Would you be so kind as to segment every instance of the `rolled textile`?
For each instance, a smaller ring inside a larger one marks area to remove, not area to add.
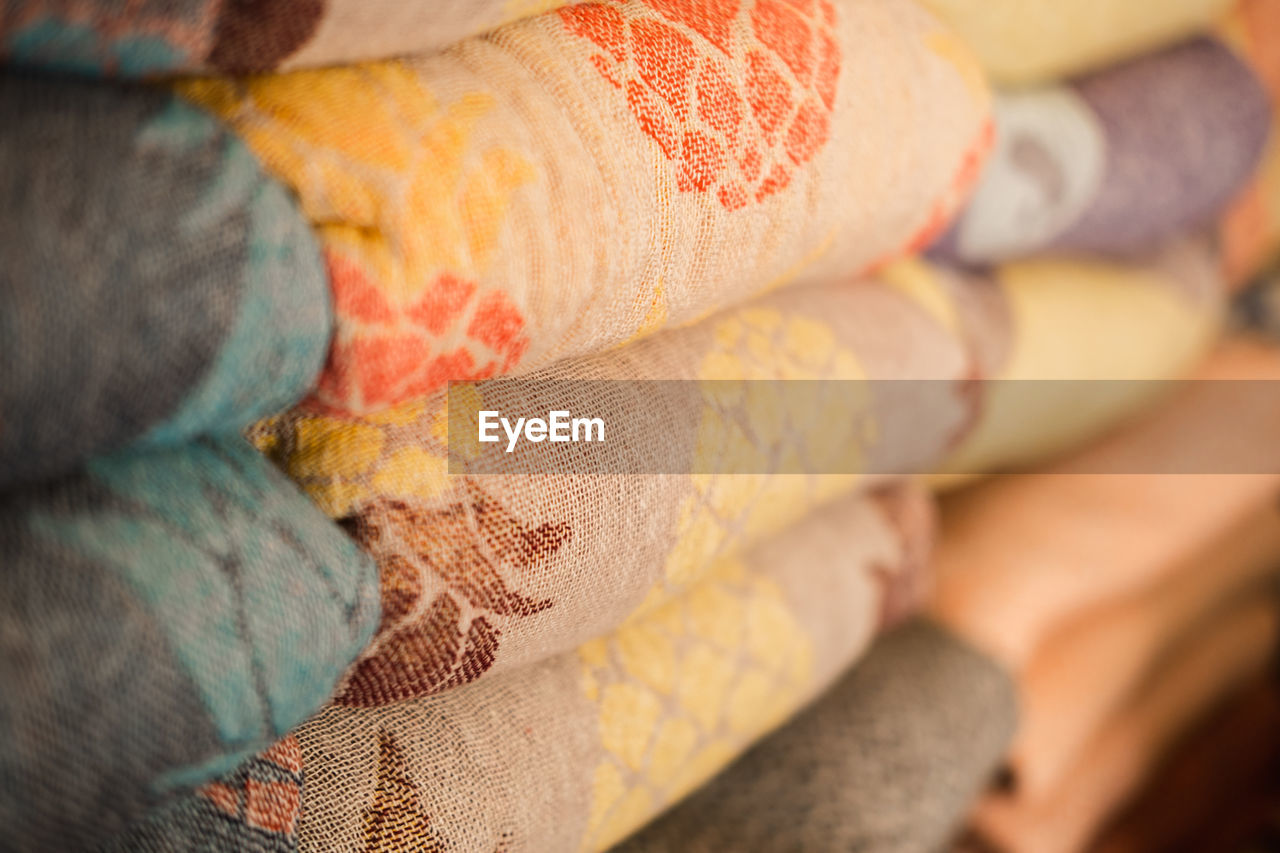
[[[1053,635],[1036,653],[1019,680],[1020,724],[1007,762],[1012,771],[1009,787],[1020,797],[1036,800],[1065,784],[1072,763],[1090,739],[1123,704],[1142,689],[1147,678],[1182,639],[1201,629],[1235,599],[1254,593],[1280,576],[1280,511],[1272,499],[1226,531],[1203,553],[1190,555],[1175,572],[1154,587],[1115,603],[1090,610]]]
[[[252,421],[300,400],[320,372],[331,330],[329,299],[318,243],[288,191],[261,170],[252,154],[216,121],[170,94],[132,86],[106,87],[8,72],[0,76],[0,196],[8,206],[0,224],[0,457],[0,487],[67,472],[84,458],[129,444],[168,445],[204,432],[237,432]]]
[[[368,641],[377,622],[376,573],[372,562],[242,439],[200,440],[184,448],[101,457],[70,478],[4,494],[0,506],[0,684],[0,824],[12,849],[77,849],[97,842],[165,799],[222,772],[294,727],[329,698],[340,675]]]
[[[986,71],[1000,85],[1022,85],[1045,82],[1100,68],[1181,40],[1207,27],[1230,6],[1232,0],[1129,0],[1119,3],[1109,0],[1075,0],[1069,4],[1051,0],[923,0],[924,4],[956,30],[978,55]]]
[[[687,800],[617,848],[618,853],[653,851],[743,851],[848,850],[884,853],[940,849],[994,769],[1013,731],[1016,715],[1014,686],[1002,669],[938,625],[918,619],[886,634],[836,685],[781,730],[761,742]]]
[[[1274,660],[1275,645],[1280,636],[1280,617],[1273,597],[1244,602],[1179,651],[1135,701],[1114,717],[1082,753],[1062,785],[1044,798],[1031,801],[995,793],[985,797],[973,819],[979,833],[1007,853],[1065,853],[1085,849],[1106,821],[1127,804],[1178,742],[1205,718],[1257,680]]]
[[[1224,216],[1219,229],[1219,240],[1229,281],[1238,288],[1275,260],[1280,251],[1280,7],[1269,0],[1239,0],[1217,29],[1218,33],[1245,58],[1266,88],[1271,101],[1272,119],[1270,138],[1260,166]]]
[[[627,0],[569,7],[521,21],[428,58],[238,79],[196,79],[178,83],[178,91],[228,122],[272,172],[295,190],[323,245],[337,314],[336,335],[314,400],[333,411],[365,414],[426,396],[448,382],[532,370],[562,358],[594,353],[700,317],[794,279],[825,281],[853,274],[929,242],[959,204],[989,143],[988,96],[976,67],[955,38],[909,0],[816,1],[799,7],[770,0],[710,5],[689,0]]]
[[[272,0],[263,3],[240,0],[184,0],[139,3],[114,0],[9,0],[0,14],[0,59],[8,64],[67,73],[131,78],[200,71],[231,74],[339,64],[437,51],[459,40],[574,0]]]
[[[928,526],[903,527],[897,502],[928,508],[924,494],[910,489],[874,498],[847,498],[740,559],[724,560],[683,595],[628,620],[619,629],[560,656],[439,695],[378,707],[330,706],[296,730],[306,776],[299,829],[300,849],[600,850],[613,844],[706,780],[824,689],[861,653],[886,620],[919,604],[920,574],[926,570]]]
[[[202,785],[194,792],[157,809],[122,833],[96,848],[104,853],[168,853],[172,851],[211,853],[296,853],[298,848],[297,829],[304,783],[301,752],[295,737],[288,735],[262,752],[251,757],[231,772]]]
[[[1243,848],[1244,844],[1226,845],[1219,835],[1239,832],[1233,821],[1236,806],[1273,793],[1280,766],[1280,685],[1272,679],[1258,685],[1193,733],[1166,764],[1161,767],[1138,801],[1115,822],[1092,848],[1097,853],[1126,853],[1137,850],[1223,850]],[[1258,828],[1261,821],[1242,828],[1246,836]]]
[[[1132,255],[1179,234],[1213,225],[1257,169],[1268,139],[1273,111],[1266,90],[1246,60],[1217,38],[1203,37],[1119,64],[1064,84],[997,94],[992,107],[997,139],[970,200],[930,254],[942,260],[987,264],[1050,251]]]
[[[1053,633],[1082,612],[1151,586],[1177,569],[1188,554],[1204,553],[1213,541],[1274,497],[1280,485],[1280,469],[1272,438],[1280,422],[1280,407],[1274,394],[1240,393],[1229,398],[1238,408],[1227,414],[1203,402],[1228,399],[1214,393],[1215,380],[1273,381],[1280,377],[1280,349],[1242,336],[1223,343],[1175,396],[1154,411],[1036,473],[993,479],[948,500],[943,517],[943,538],[936,557],[938,584],[933,606],[939,620],[1016,672],[1023,672],[1035,653]],[[1183,470],[1196,472],[1198,460],[1212,460],[1224,445],[1257,465],[1259,473],[1161,473],[1159,466],[1172,452]]]
[[[1047,282],[1034,272],[990,280],[916,266],[874,283],[792,287],[682,329],[595,358],[563,363],[531,378],[578,379],[583,411],[609,411],[615,383],[584,383],[580,380],[684,379],[689,380],[846,380],[820,404],[788,406],[782,383],[755,382],[739,396],[699,398],[687,410],[647,421],[659,440],[687,453],[663,473],[649,473],[641,457],[627,473],[563,473],[559,454],[547,452],[506,473],[449,474],[449,441],[458,442],[446,399],[401,406],[377,415],[346,419],[301,408],[255,427],[255,441],[333,517],[341,520],[378,560],[383,580],[384,624],[338,697],[343,704],[374,705],[423,696],[567,650],[689,586],[715,561],[783,529],[817,506],[897,474],[929,469],[969,435],[984,437],[988,466],[1004,452],[1033,456],[1038,442],[1080,441],[1141,401],[1123,398],[1089,410],[1067,393],[1035,416],[1058,420],[1038,436],[1011,432],[1026,412],[993,420],[981,386],[963,380],[978,376],[1109,378],[1120,368],[1148,379],[1176,375],[1189,355],[1205,345],[1216,322],[1216,299],[1149,270],[1104,271],[1098,290],[1089,289],[1090,266],[1055,269]],[[932,394],[884,393],[884,388],[924,383],[882,382],[874,389],[863,380],[932,380]],[[848,462],[849,468],[789,466],[795,458]],[[693,426],[680,436],[671,425],[687,414]]]

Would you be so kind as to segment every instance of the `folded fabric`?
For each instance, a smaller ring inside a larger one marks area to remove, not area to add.
[[[779,406],[765,389],[730,398],[706,397],[692,410],[698,441],[688,452],[686,474],[561,474],[557,454],[540,455],[516,473],[453,476],[448,473],[449,416],[445,400],[405,405],[364,418],[339,418],[302,409],[257,425],[254,440],[333,517],[340,519],[378,560],[383,580],[383,626],[338,698],[344,704],[375,705],[434,693],[499,670],[563,652],[688,586],[713,562],[792,524],[816,506],[880,480],[876,476],[787,468],[787,460],[808,454],[830,459],[848,451],[872,473],[927,469],[971,433],[998,463],[1006,451],[1034,457],[1037,442],[1077,442],[1135,404],[1123,398],[1087,411],[1068,393],[1038,415],[1059,420],[1054,429],[1003,438],[1026,412],[989,419],[990,405],[965,379],[975,376],[1110,378],[1120,364],[1147,377],[1171,376],[1206,341],[1216,315],[1215,297],[1185,292],[1172,280],[1141,271],[1095,272],[1086,264],[1039,273],[1033,268],[991,281],[913,265],[890,275],[886,282],[788,288],[744,306],[596,358],[564,363],[537,375],[563,379],[918,379],[947,380],[925,395],[881,394],[855,382],[821,406]],[[583,410],[608,410],[612,385],[595,383]]]
[[[1244,802],[1256,809],[1256,800],[1270,793],[1270,810],[1274,811],[1276,779],[1274,769],[1280,766],[1280,685],[1272,679],[1255,687],[1195,732],[1158,773],[1132,808],[1108,830],[1092,849],[1097,853],[1126,853],[1137,851],[1266,849],[1260,846],[1245,849],[1242,842],[1264,822],[1255,818],[1242,827],[1234,826],[1238,806]],[[1236,844],[1224,843],[1223,834],[1237,835]]]
[[[1089,610],[1151,586],[1178,569],[1190,555],[1202,553],[1236,524],[1274,498],[1280,483],[1280,461],[1273,437],[1280,426],[1280,405],[1274,395],[1243,393],[1229,397],[1239,409],[1222,413],[1203,402],[1228,399],[1214,393],[1215,381],[1186,382],[1161,408],[1039,472],[996,479],[954,496],[945,506],[942,540],[936,557],[938,584],[933,606],[942,622],[1013,670],[1021,673],[1044,642],[1072,619]],[[1197,380],[1280,380],[1280,348],[1239,337],[1223,344],[1194,375]],[[1186,470],[1195,471],[1198,459],[1213,459],[1218,446],[1227,446],[1258,465],[1259,474],[1147,474],[1172,452]]]
[[[996,95],[993,108],[997,139],[973,195],[950,230],[929,252],[940,259],[984,265],[1047,251],[1133,255],[1175,235],[1213,224],[1258,167],[1270,130],[1271,106],[1265,89],[1245,60],[1220,40],[1204,37],[1099,71],[1066,84]]]
[[[1070,449],[1152,404],[1168,389],[1159,380],[1182,377],[1212,344],[1219,328],[1225,290],[1217,255],[1197,239],[1173,243],[1138,264],[1043,259],[1005,264],[989,274],[1003,296],[1012,342],[991,370],[978,375],[998,381],[985,384],[976,425],[950,456],[945,470],[961,475],[1024,466]],[[946,275],[940,267],[921,267],[934,276]]]
[[[776,734],[770,736],[675,809],[617,848],[617,853],[653,851],[749,851],[856,850],[871,853],[909,852],[940,849],[994,768],[1013,731],[1016,710],[1013,684],[999,667],[933,623],[920,619],[886,634],[830,691]]]
[[[331,329],[328,292],[317,241],[286,190],[261,171],[251,153],[213,119],[169,94],[136,87],[109,87],[9,73],[0,75],[0,196],[8,207],[0,221],[0,450],[0,487],[68,471],[83,458],[131,443],[167,445],[206,431],[237,432],[254,420],[298,401],[320,373]]]
[[[1073,761],[1115,712],[1137,692],[1170,651],[1239,597],[1258,592],[1259,586],[1280,576],[1280,511],[1274,497],[1222,535],[1204,553],[1191,555],[1170,577],[1148,591],[1087,612],[1057,633],[1037,652],[1019,680],[1021,723],[1010,754],[1010,795],[1034,800],[1065,784]]]
[[[1273,660],[1276,642],[1280,637],[1280,620],[1274,599],[1266,598],[1247,602],[1219,619],[1212,628],[1185,645],[1150,685],[1131,705],[1115,716],[1079,757],[1063,785],[1046,797],[1033,802],[996,793],[985,798],[973,818],[978,832],[1001,850],[1011,853],[1067,853],[1084,849],[1107,819],[1128,803],[1182,737],[1231,698],[1260,677]]]
[[[701,783],[828,686],[867,646],[878,629],[918,604],[927,557],[928,525],[901,525],[899,503],[928,507],[924,494],[911,490],[876,498],[853,498],[834,505],[741,559],[725,560],[681,597],[632,618],[615,631],[558,657],[443,694],[381,707],[330,706],[297,730],[306,778],[298,833],[302,850],[369,849],[531,850],[601,849],[613,844]]]
[[[168,853],[172,851],[205,851],[209,853],[294,853],[298,850],[297,827],[304,783],[301,752],[295,737],[289,735],[246,761],[230,773],[203,785],[194,792],[159,809],[98,848],[103,853]]]
[[[9,64],[100,76],[138,77],[201,71],[238,73],[334,64],[432,52],[510,21],[560,6],[574,0],[271,0],[177,0],[139,3],[117,0],[7,0],[0,16],[0,59]]]
[[[1058,79],[1091,70],[1170,44],[1206,27],[1228,8],[1232,0],[1075,0],[1067,4],[1056,0],[921,0],[928,7],[948,23],[969,43],[992,78],[999,84],[1028,84]]]
[[[532,370],[561,358],[598,352],[669,326],[684,324],[792,279],[827,280],[864,269],[932,240],[961,201],[990,142],[987,93],[976,67],[956,40],[909,0],[792,4],[774,0],[710,5],[689,0],[629,0],[570,7],[521,21],[428,58],[267,76],[182,81],[177,90],[227,121],[271,170],[294,189],[323,242],[337,318],[336,334],[315,400],[333,410],[364,414],[429,395],[447,382]]]
[[[1270,137],[1261,165],[1224,217],[1219,230],[1219,242],[1222,248],[1227,276],[1234,285],[1241,285],[1259,272],[1280,254],[1280,6],[1268,0],[1240,0],[1218,28],[1218,33],[1246,59],[1267,90],[1271,100],[1272,120]]]
[[[281,736],[327,700],[342,672],[371,637],[377,618],[376,573],[372,562],[242,439],[202,440],[184,448],[95,459],[83,473],[0,497],[0,682],[0,825],[13,849],[78,849],[111,833],[166,796],[229,769],[250,752]]]

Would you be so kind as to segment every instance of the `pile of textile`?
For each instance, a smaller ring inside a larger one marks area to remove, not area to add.
[[[1265,731],[1278,713],[1268,674],[1280,636],[1280,393],[1280,287],[1267,277],[1280,237],[1280,8],[1269,0],[1035,0],[178,0],[4,0],[0,5],[0,598],[0,849],[325,851],[816,850],[926,851],[950,844],[1011,850],[1160,849],[1170,832],[1142,796],[1186,797],[1184,834],[1246,843],[1276,817],[1266,778],[1280,741],[1250,751],[1237,730]],[[482,448],[474,419],[485,404],[536,410],[550,387],[624,432],[602,458],[547,444]],[[1258,796],[1224,799],[1200,777],[1216,773]]]

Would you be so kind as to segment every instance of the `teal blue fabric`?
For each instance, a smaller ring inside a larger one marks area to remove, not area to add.
[[[309,390],[322,366],[333,326],[328,285],[318,241],[288,190],[266,174],[244,144],[210,116],[162,91],[132,85],[103,85],[11,73],[0,75],[0,198],[7,206],[0,220],[0,441],[0,487],[64,473],[89,457],[126,447],[175,445],[198,434],[238,432],[253,421],[294,404]]]
[[[242,439],[201,439],[182,448],[117,454],[92,461],[80,472],[55,482],[11,492],[0,501],[0,685],[0,824],[20,848],[71,849],[122,830],[128,821],[236,765],[293,728],[328,699],[342,674],[371,637],[379,616],[377,571],[370,559],[281,474]]]

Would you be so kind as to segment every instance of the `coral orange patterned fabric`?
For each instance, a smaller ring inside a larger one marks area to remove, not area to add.
[[[322,236],[337,317],[336,332],[313,405],[338,413],[368,413],[428,396],[449,382],[532,370],[564,357],[586,355],[693,320],[788,281],[849,276],[916,246],[945,223],[967,190],[989,142],[988,99],[979,72],[958,42],[909,0],[837,5],[827,0],[618,0],[566,7],[521,21],[433,57],[245,78],[189,80],[178,91],[227,121],[272,172],[297,191],[303,210]]]
[[[468,429],[452,430],[449,401],[439,396],[362,417],[339,417],[302,408],[257,425],[254,441],[332,517],[341,521],[380,564],[383,617],[379,632],[338,691],[339,704],[369,708],[427,696],[559,653],[669,601],[700,581],[711,565],[785,529],[821,505],[883,481],[886,473],[926,469],[953,456],[968,472],[1033,460],[1103,429],[1141,404],[1141,392],[1157,383],[1111,383],[1124,393],[1082,408],[1073,383],[1035,412],[999,396],[999,383],[979,384],[973,379],[1155,379],[1171,377],[1208,344],[1220,306],[1210,254],[1186,245],[1145,266],[1050,263],[1011,265],[986,280],[915,262],[897,264],[875,282],[789,287],[705,320],[596,357],[563,362],[534,376],[538,379],[692,380],[687,385],[735,380],[840,380],[840,390],[795,407],[776,382],[745,382],[742,393],[690,397],[685,427],[665,420],[662,441],[678,462],[671,470],[711,473],[566,473],[554,452],[517,468],[450,474],[449,450],[465,450]],[[928,379],[938,392],[897,401],[875,392],[864,380]],[[598,389],[580,405],[615,424],[609,383],[581,383]],[[483,387],[454,390],[460,409],[464,393],[482,399]],[[901,609],[887,595],[885,619]]]

